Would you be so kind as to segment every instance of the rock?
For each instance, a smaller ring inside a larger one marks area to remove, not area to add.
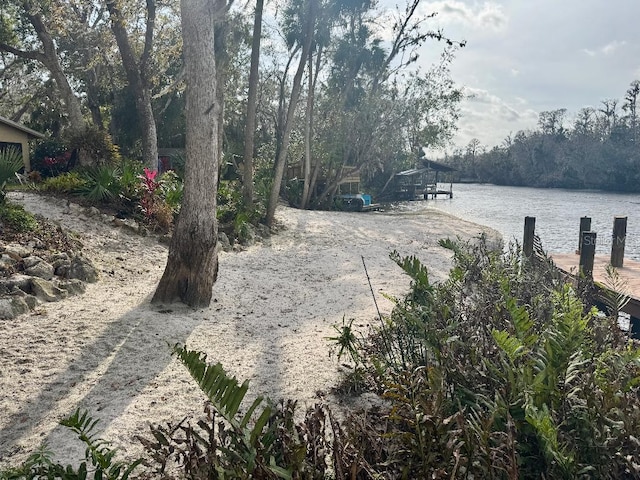
[[[255,228],[250,224],[248,223],[243,226],[244,230],[242,238],[242,244],[246,246],[250,246],[254,244],[255,244],[256,233]]]
[[[23,258],[31,255],[32,251],[31,249],[25,246],[18,244],[7,244],[4,248],[4,253],[5,253],[11,256],[15,259]]]
[[[64,278],[68,278],[71,265],[71,260],[66,253],[62,253],[53,255],[50,259],[52,265],[54,269],[54,275]]]
[[[267,226],[263,224],[258,224],[256,227],[256,231],[259,236],[263,238],[267,238],[267,237],[271,236],[271,231],[268,226]]]
[[[218,241],[224,251],[230,251],[231,249],[231,245],[228,237],[226,233],[222,232],[218,232]]]
[[[0,319],[13,319],[22,314],[28,313],[30,309],[28,305],[24,299],[19,297],[7,297],[3,298],[0,298]]]
[[[7,286],[8,291],[12,291],[17,288],[21,290],[26,293],[31,293],[31,277],[27,275],[21,274],[14,274],[1,282]]]
[[[41,278],[32,277],[31,282],[32,291],[36,298],[42,301],[53,302],[66,298],[68,294],[68,292],[57,287],[50,282]]]
[[[86,216],[91,217],[93,217],[101,214],[100,210],[98,208],[91,206],[93,207],[86,208],[84,212]]]
[[[17,263],[15,259],[12,257],[6,254],[2,254],[1,256],[0,254],[0,269],[7,270],[13,269],[16,263]]]
[[[78,295],[83,294],[86,290],[85,283],[78,279],[72,279],[61,281],[57,283],[57,287],[65,291],[70,295]]]
[[[9,293],[10,296],[18,298],[22,298],[28,306],[32,311],[38,304],[37,298],[32,295],[30,295],[21,290],[16,288],[16,289]]]
[[[80,255],[77,255],[73,257],[69,271],[69,278],[75,278],[86,282],[93,283],[97,282],[98,278],[98,272],[94,265],[87,259]]]
[[[39,262],[34,264],[28,268],[25,268],[24,273],[31,276],[41,278],[47,280],[52,280],[54,273],[54,267],[48,263],[44,261],[38,257],[28,257],[25,261],[25,266],[27,260],[31,259],[36,258],[40,260]]]
[[[34,266],[43,261],[40,257],[31,255],[33,256],[28,256],[23,259],[25,268],[29,268]]]

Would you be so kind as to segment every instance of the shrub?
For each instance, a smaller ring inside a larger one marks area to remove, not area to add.
[[[53,479],[76,480],[86,479],[91,474],[93,479],[116,480],[127,480],[133,471],[142,463],[141,459],[128,463],[115,460],[116,450],[111,449],[108,442],[96,437],[92,432],[98,423],[98,420],[93,420],[87,413],[77,410],[74,414],[62,420],[60,424],[73,431],[86,446],[84,461],[77,466],[71,465],[63,465],[52,460],[52,454],[44,444],[20,466],[0,472],[0,478],[7,480]]]
[[[6,184],[10,179],[15,179],[15,175],[23,166],[23,162],[22,155],[18,149],[12,148],[0,149],[0,203],[4,200],[5,193],[4,192]]]
[[[51,177],[68,171],[70,167],[71,154],[71,150],[65,142],[59,139],[50,138],[37,144],[33,151],[31,159],[31,169],[40,173],[44,177]]]
[[[40,186],[41,189],[47,192],[71,194],[81,191],[87,186],[88,181],[77,172],[68,172],[57,176],[46,179]]]
[[[112,139],[109,133],[94,126],[88,126],[84,131],[68,138],[68,144],[71,149],[79,151],[82,161],[81,165],[90,167],[113,166],[119,164],[121,160],[119,147],[113,143]]]
[[[6,226],[18,232],[28,232],[36,230],[38,226],[38,223],[33,215],[26,211],[22,206],[6,202],[0,203],[0,222]]]
[[[180,177],[173,171],[170,170],[161,174],[158,179],[160,196],[169,208],[176,214],[179,212],[183,197],[184,189],[184,184]]]
[[[373,382],[369,385],[391,404],[389,412],[378,417],[371,417],[370,431],[383,433],[385,439],[378,456],[369,460],[372,470],[396,478],[640,478],[640,451],[636,433],[640,430],[640,350],[616,333],[617,324],[585,303],[571,286],[560,280],[548,260],[530,264],[515,247],[505,254],[489,249],[483,240],[476,244],[441,243],[454,250],[454,266],[447,281],[439,285],[430,284],[427,269],[414,257],[391,256],[412,279],[409,294],[396,301],[394,311],[360,349],[357,360]]]
[[[120,174],[119,168],[106,165],[100,166],[87,168],[81,171],[81,176],[85,183],[78,191],[78,194],[93,203],[104,203],[118,197],[120,192],[120,184],[119,182]]]

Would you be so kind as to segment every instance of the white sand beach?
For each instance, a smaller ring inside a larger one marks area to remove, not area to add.
[[[179,342],[207,353],[210,361],[219,362],[240,380],[250,379],[250,395],[298,399],[300,411],[319,401],[334,401],[329,392],[339,381],[339,364],[329,356],[328,338],[336,333],[332,326],[352,317],[362,330],[377,316],[363,264],[363,257],[382,313],[389,313],[392,304],[381,295],[400,295],[407,291],[409,280],[388,256],[394,248],[402,255],[416,255],[428,266],[433,281],[446,278],[452,254],[438,245],[439,238],[471,239],[487,229],[427,208],[412,214],[375,212],[363,213],[303,211],[280,207],[276,216],[283,227],[278,234],[239,252],[220,252],[220,271],[210,308],[194,310],[178,305],[152,306],[149,302],[166,263],[167,248],[152,237],[142,237],[84,214],[80,207],[32,193],[12,193],[9,198],[77,233],[84,246],[83,252],[100,270],[100,281],[87,285],[86,294],[40,306],[37,311],[0,324],[0,466],[18,463],[45,440],[61,461],[71,462],[83,457],[83,449],[72,433],[57,425],[60,419],[81,407],[100,420],[100,433],[130,458],[143,450],[135,435],[148,433],[148,424],[179,420],[186,415],[200,416],[204,397],[183,367],[170,354],[169,346]]]

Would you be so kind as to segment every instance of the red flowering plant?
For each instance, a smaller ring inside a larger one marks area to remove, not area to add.
[[[45,156],[43,159],[43,164],[48,170],[49,176],[56,176],[68,171],[68,165],[71,158],[72,152],[67,150],[66,152],[53,156]]]
[[[140,205],[145,219],[150,220],[153,216],[159,200],[157,193],[160,186],[159,182],[155,180],[158,173],[156,170],[152,170],[148,168],[144,168],[144,174],[139,176],[142,181],[143,192],[140,201]]]

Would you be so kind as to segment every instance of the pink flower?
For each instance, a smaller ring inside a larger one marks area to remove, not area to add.
[[[147,180],[152,181],[154,180],[157,175],[158,172],[155,170],[151,170],[145,167],[144,170],[145,176]]]

